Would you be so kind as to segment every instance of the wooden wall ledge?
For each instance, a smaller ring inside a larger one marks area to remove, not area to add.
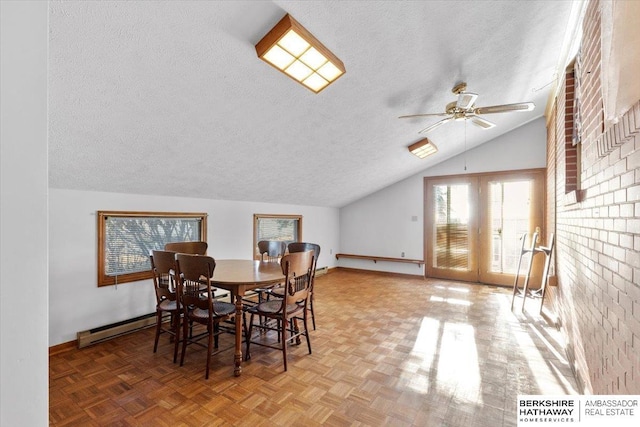
[[[368,260],[374,261],[375,264],[377,261],[396,262],[417,264],[418,266],[422,266],[425,262],[422,260],[402,258],[384,257],[379,256],[359,255],[338,253],[335,255],[336,259],[345,258],[355,259]]]

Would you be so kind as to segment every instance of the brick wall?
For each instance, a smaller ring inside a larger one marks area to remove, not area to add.
[[[572,362],[583,392],[599,394],[640,394],[640,102],[622,117],[617,125],[604,130],[600,72],[600,1],[594,0],[589,3],[583,26],[584,34],[581,49],[581,67],[578,71],[582,145],[579,149],[579,175],[574,189],[565,172],[571,170],[572,157],[567,155],[567,142],[570,138],[565,127],[565,97],[573,82],[565,76],[553,110],[555,116],[549,120],[548,145],[548,175],[547,197],[553,205],[547,215],[550,228],[555,222],[558,293],[555,304],[567,345],[567,354]]]

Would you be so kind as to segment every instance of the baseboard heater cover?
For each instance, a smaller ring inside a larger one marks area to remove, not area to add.
[[[156,321],[156,313],[150,313],[141,316],[107,325],[80,332],[77,333],[77,340],[78,348],[82,348],[101,342],[155,325]]]
[[[316,268],[316,270],[315,274],[317,278],[317,276],[321,276],[328,273],[328,267],[324,266],[326,267]]]

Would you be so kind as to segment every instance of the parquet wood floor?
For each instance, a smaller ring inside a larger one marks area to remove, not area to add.
[[[311,333],[313,354],[308,355],[306,345],[289,347],[289,371],[283,372],[281,352],[258,346],[252,349],[252,360],[243,364],[243,375],[234,378],[232,349],[213,357],[210,380],[204,380],[205,349],[189,348],[184,367],[172,363],[172,345],[164,334],[157,353],[153,354],[153,329],[148,329],[80,350],[76,349],[50,356],[50,426],[57,426],[396,426],[516,426],[516,399],[518,394],[575,394],[575,383],[556,332],[540,316],[528,313],[515,315],[509,311],[511,289],[481,285],[339,270],[316,279],[316,304],[317,330]],[[231,342],[232,336],[220,338]]]

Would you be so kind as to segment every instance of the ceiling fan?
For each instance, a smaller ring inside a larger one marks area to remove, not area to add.
[[[528,102],[498,105],[483,107],[475,107],[474,103],[479,95],[466,91],[467,87],[466,82],[461,82],[453,87],[452,92],[458,96],[458,100],[447,104],[444,113],[432,113],[408,115],[403,115],[398,118],[435,117],[447,117],[419,131],[419,133],[427,133],[451,121],[458,120],[465,120],[469,119],[472,123],[484,129],[489,129],[495,126],[495,124],[481,117],[480,114],[488,114],[518,111],[529,111],[533,110],[535,106],[533,102]]]

